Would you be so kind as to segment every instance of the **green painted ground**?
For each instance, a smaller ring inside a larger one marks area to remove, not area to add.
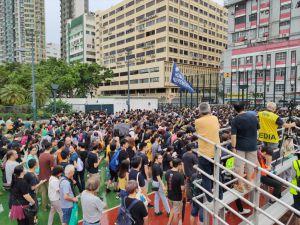
[[[105,191],[105,182],[104,178],[106,177],[106,171],[104,163],[101,166],[101,173],[100,171],[101,177],[101,185],[99,194],[104,200],[108,204],[108,208],[111,208],[116,206],[120,203],[118,199],[116,199],[116,195],[113,191],[107,194]],[[4,212],[0,213],[0,225],[13,225],[18,223],[15,221],[11,221],[8,216],[8,193],[4,191],[0,191],[4,193],[0,197],[0,204],[2,204],[4,208]],[[48,212],[44,212],[40,209],[38,215],[39,220],[39,224],[43,225],[47,225],[48,219]],[[54,223],[54,225],[59,225],[60,223],[58,215],[56,213]],[[2,187],[2,172],[0,175],[0,187]],[[80,210],[79,215],[80,220],[82,217],[81,207],[79,207]]]

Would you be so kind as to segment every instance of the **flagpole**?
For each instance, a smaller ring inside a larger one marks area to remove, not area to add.
[[[199,73],[197,76],[197,108],[199,104]]]
[[[185,88],[185,106],[187,109],[188,103],[188,92]],[[186,81],[188,81],[187,76],[185,76]]]
[[[190,101],[191,99],[191,109],[193,106],[193,93],[192,91],[190,97],[191,97]],[[193,77],[191,77],[191,86],[193,89]]]

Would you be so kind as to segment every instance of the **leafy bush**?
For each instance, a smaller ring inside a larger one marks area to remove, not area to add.
[[[72,110],[72,105],[66,102],[61,100],[62,99],[60,99],[56,101],[56,113],[70,113],[74,110]],[[54,113],[55,105],[54,101],[52,101],[54,100],[50,101],[48,105],[45,107],[45,111],[49,113]]]

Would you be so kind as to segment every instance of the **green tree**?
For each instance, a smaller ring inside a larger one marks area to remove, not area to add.
[[[45,85],[41,83],[38,83],[35,85],[36,95],[37,106],[40,107],[44,106],[46,102],[49,98],[50,94],[51,96],[51,90],[50,92],[49,88],[45,87]],[[31,95],[30,98],[31,99],[32,99]]]
[[[26,102],[26,89],[24,89],[21,85],[13,84],[8,84],[1,88],[0,91],[0,95],[1,103],[4,105],[18,105],[25,104]]]
[[[100,83],[108,79],[113,77],[113,72],[110,70],[95,63],[89,64],[83,64],[78,62],[73,64],[72,65],[75,71],[75,73],[78,79],[78,81],[75,87],[76,91],[76,93],[75,93],[77,97],[85,97],[91,92],[95,89],[99,87]]]

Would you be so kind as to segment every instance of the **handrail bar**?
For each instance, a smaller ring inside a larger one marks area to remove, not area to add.
[[[216,144],[210,140],[199,135],[197,135],[198,137],[199,138],[205,141],[223,151],[230,155],[231,155],[241,160],[246,163],[247,163],[256,169],[257,169],[261,172],[263,172],[272,177],[276,179],[282,183],[290,187],[292,187],[298,191],[299,192],[300,192],[300,188],[281,178],[266,170],[251,162],[234,153],[223,147],[217,144]],[[204,157],[204,155],[201,155],[198,151],[198,156]],[[214,162],[214,161],[210,159],[213,164]],[[253,185],[251,182],[250,185]],[[206,156],[205,158],[207,159]]]

